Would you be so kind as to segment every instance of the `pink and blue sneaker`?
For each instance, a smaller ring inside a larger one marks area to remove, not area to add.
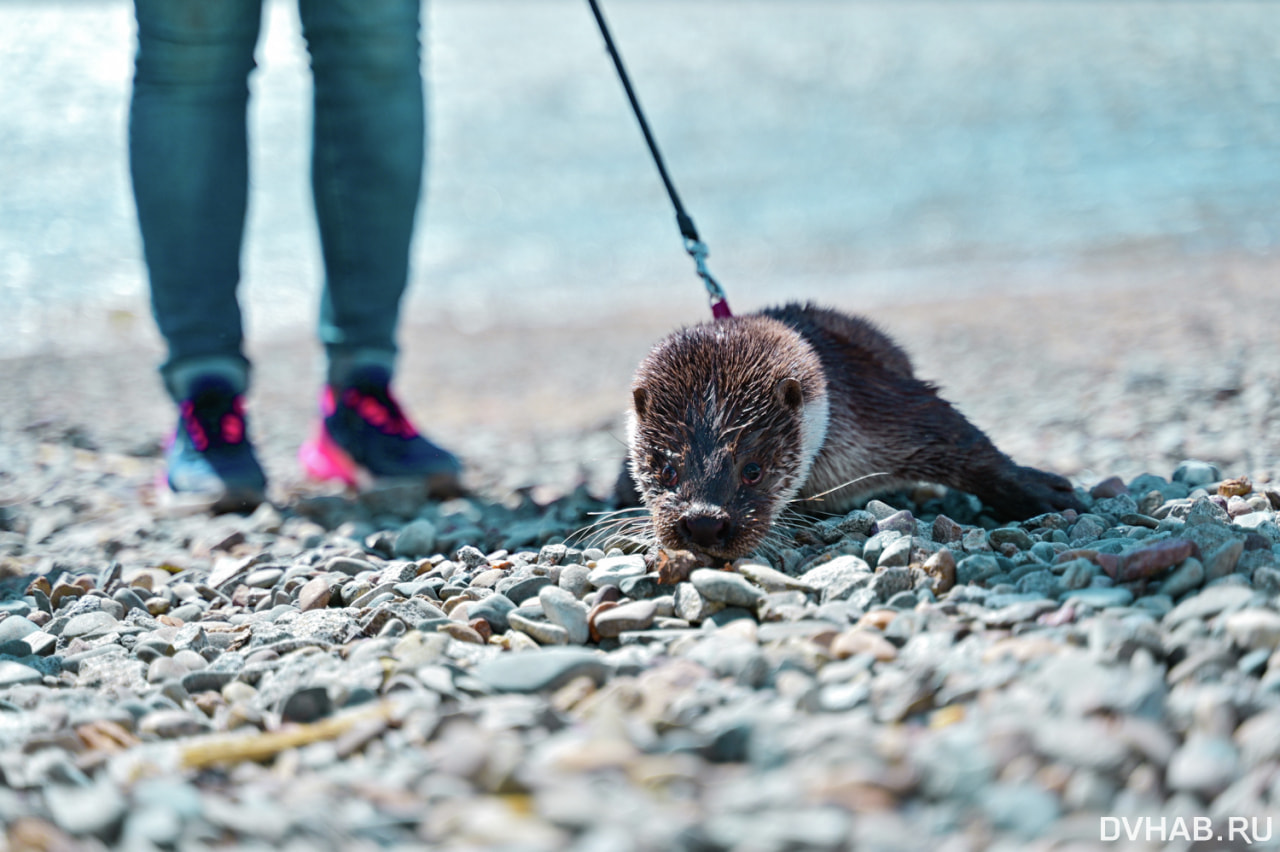
[[[180,401],[177,428],[165,451],[166,473],[163,483],[168,489],[170,503],[218,513],[252,510],[265,500],[266,477],[249,440],[242,397],[225,378],[210,376],[194,380],[186,397]]]
[[[324,481],[339,481],[350,487],[367,487],[375,483],[419,481],[426,485],[428,495],[435,498],[455,496],[461,493],[460,478],[462,466],[454,455],[424,438],[409,421],[389,387],[391,374],[380,365],[357,369],[343,386],[326,385],[321,396],[322,418],[313,436],[300,447],[299,459],[308,477]]]

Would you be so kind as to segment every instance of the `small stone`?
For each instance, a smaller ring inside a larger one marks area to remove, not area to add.
[[[830,648],[832,654],[838,659],[844,659],[859,654],[869,654],[880,662],[891,662],[899,657],[897,648],[876,631],[855,627],[838,635],[832,640]]]
[[[559,587],[549,586],[539,591],[539,600],[548,619],[566,630],[569,644],[580,645],[585,644],[589,638],[587,618],[587,608],[569,592]]]
[[[529,617],[522,614],[517,610],[508,614],[508,619],[511,629],[520,631],[534,640],[540,645],[566,645],[569,641],[568,631],[558,624]]]
[[[484,635],[473,624],[484,624],[486,630],[492,630],[487,621],[482,618],[472,619],[472,623],[464,624],[458,621],[448,620],[439,624],[436,629],[439,633],[447,635],[454,639],[471,644],[480,645],[487,644]]]
[[[913,536],[916,532],[916,520],[909,510],[900,510],[877,522],[877,528],[882,531],[895,531],[907,537]]]
[[[1226,576],[1234,572],[1244,549],[1244,540],[1236,539],[1225,544],[1203,558],[1207,582]]]
[[[307,723],[314,722],[331,714],[333,710],[333,704],[326,688],[322,686],[314,686],[301,689],[291,694],[284,702],[280,711],[282,721],[287,722]]]
[[[501,592],[511,601],[518,606],[528,599],[537,596],[542,589],[552,585],[551,579],[547,576],[535,575],[517,581],[505,588],[500,588]]]
[[[558,578],[558,586],[580,600],[586,594],[590,587],[589,582],[590,569],[582,565],[569,565],[563,567]]]
[[[65,638],[69,639],[78,637],[87,639],[106,635],[119,629],[120,623],[108,613],[99,610],[82,613],[71,618],[63,628],[60,634]]]
[[[869,581],[872,571],[870,566],[864,559],[851,555],[841,555],[808,571],[799,578],[806,586],[819,592],[820,598],[823,603],[847,598],[852,591],[860,585]]]
[[[652,626],[656,613],[656,604],[651,599],[623,604],[600,613],[594,620],[594,627],[598,636],[606,638],[615,638],[624,632],[647,629]]]
[[[479,601],[468,603],[467,612],[469,618],[482,618],[489,623],[494,633],[505,633],[509,628],[509,614],[516,609],[516,604],[503,594],[495,593]]]
[[[743,560],[735,564],[735,570],[767,593],[789,591],[798,591],[806,593],[816,591],[813,587],[799,578],[790,576],[767,565]]]
[[[740,574],[714,569],[698,569],[691,573],[690,580],[701,595],[707,600],[724,604],[728,606],[737,606],[753,609],[763,600],[765,593]]]
[[[416,519],[405,525],[396,536],[393,554],[400,558],[415,559],[429,556],[436,551],[438,532],[434,524],[426,519]]]
[[[1184,460],[1178,464],[1172,475],[1172,481],[1184,483],[1191,488],[1208,485],[1220,481],[1222,477],[1221,471],[1216,465],[1198,460]]]
[[[1267,609],[1251,608],[1238,611],[1226,616],[1223,623],[1226,633],[1241,647],[1248,650],[1274,650],[1280,647],[1280,613]]]
[[[255,588],[271,589],[283,577],[284,571],[278,567],[271,566],[256,569],[247,574],[242,581],[245,585]]]
[[[128,806],[124,797],[110,780],[87,785],[49,784],[44,789],[44,800],[54,824],[71,835],[89,835],[108,840],[125,816]]]
[[[164,739],[172,739],[195,735],[206,732],[210,726],[207,722],[184,710],[173,709],[153,710],[138,721],[138,729],[141,734]]]
[[[1118,582],[1125,583],[1154,577],[1189,558],[1195,553],[1196,547],[1192,542],[1184,539],[1167,539],[1158,543],[1131,551],[1123,556],[1116,572],[1111,575]]]
[[[718,610],[723,608],[723,604],[714,603],[702,596],[691,582],[684,582],[677,585],[674,595],[674,612],[675,616],[692,624],[698,624],[708,618]]]
[[[331,558],[324,564],[323,569],[326,573],[341,573],[351,577],[367,572],[376,570],[376,566],[367,560],[340,556]]]
[[[912,537],[903,536],[887,544],[881,551],[876,561],[877,570],[882,570],[887,568],[906,567],[910,562],[913,545]]]
[[[988,534],[988,541],[993,549],[998,550],[1005,545],[1011,545],[1020,550],[1029,550],[1034,543],[1028,534],[1019,527],[1003,527],[991,530]]]
[[[1120,587],[1111,587],[1109,588],[1087,588],[1069,592],[1063,595],[1063,600],[1086,604],[1097,609],[1104,609],[1110,607],[1121,607],[1128,606],[1134,599],[1133,593],[1126,588]]]
[[[1252,597],[1253,591],[1249,587],[1240,585],[1216,585],[1206,588],[1195,595],[1184,600],[1165,616],[1161,623],[1163,627],[1170,630],[1187,621],[1198,619],[1207,619],[1225,611],[1233,611],[1244,607]]]
[[[506,653],[478,664],[472,670],[472,675],[493,690],[500,692],[530,693],[557,689],[578,677],[588,677],[598,685],[603,682],[612,670],[605,657],[596,650],[565,648],[550,648],[520,653]]]
[[[1203,564],[1194,557],[1190,557],[1169,573],[1159,588],[1159,593],[1175,599],[1203,585],[1205,578],[1205,572]]]
[[[910,590],[912,586],[912,580],[910,572],[904,567],[890,567],[877,570],[871,581],[870,588],[875,595],[877,600],[886,601],[900,592]]]
[[[1196,499],[1186,514],[1185,521],[1188,526],[1214,525],[1230,523],[1230,518],[1225,508],[1217,504],[1213,499],[1207,498]]]
[[[988,787],[980,793],[982,808],[994,826],[1009,830],[1026,838],[1039,837],[1059,816],[1060,808],[1057,798],[1051,793],[1033,784],[996,783]]]
[[[1234,744],[1229,739],[1192,733],[1183,745],[1174,754],[1167,769],[1166,780],[1170,789],[1199,795],[1210,800],[1239,777],[1240,760]]]
[[[977,585],[1001,573],[1001,566],[996,557],[988,553],[981,553],[968,556],[957,563],[957,582],[962,585]]]
[[[953,555],[949,549],[943,548],[930,556],[923,565],[923,570],[934,581],[933,590],[936,595],[944,595],[955,586],[957,578],[957,565]]]
[[[0,689],[30,683],[39,683],[42,679],[42,673],[36,669],[18,662],[7,660],[0,660]]]
[[[933,522],[931,533],[932,540],[937,543],[950,544],[960,541],[963,535],[963,527],[945,515],[939,514]]]
[[[637,555],[627,555],[627,556],[607,557],[598,561],[588,577],[589,585],[594,588],[599,588],[605,585],[618,585],[624,578],[642,576],[648,572],[643,556]]]
[[[297,604],[301,611],[307,611],[326,608],[329,604],[332,594],[330,582],[327,577],[315,577],[303,585],[298,592]]]
[[[844,535],[870,535],[876,530],[876,516],[867,510],[855,509],[847,514],[836,526]]]
[[[1112,476],[1099,482],[1090,489],[1090,495],[1097,499],[1105,499],[1112,498],[1129,493],[1129,489],[1120,477],[1116,476]]]
[[[27,618],[19,615],[10,615],[0,621],[0,645],[13,641],[22,639],[28,635],[39,631],[40,627]]]

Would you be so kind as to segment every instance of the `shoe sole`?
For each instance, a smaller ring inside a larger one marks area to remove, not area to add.
[[[328,435],[323,426],[318,426],[312,436],[299,449],[298,458],[304,472],[310,479],[321,482],[341,481],[346,487],[361,491],[408,486],[425,486],[427,498],[439,500],[463,496],[465,492],[456,473],[446,472],[417,476],[380,477],[371,473],[360,465]]]

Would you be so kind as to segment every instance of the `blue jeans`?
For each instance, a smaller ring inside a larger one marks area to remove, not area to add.
[[[240,390],[247,386],[248,372],[237,293],[248,191],[248,146],[246,126],[248,84],[262,17],[262,0],[134,0],[139,38],[129,122],[130,165],[155,318],[169,350],[161,372],[171,395],[181,400],[194,377],[215,372],[229,378]],[[298,0],[314,78],[312,181],[325,273],[319,331],[329,359],[329,381],[337,382],[354,367],[372,363],[393,366],[399,306],[407,281],[410,244],[423,175],[425,110],[420,54],[420,0]]]

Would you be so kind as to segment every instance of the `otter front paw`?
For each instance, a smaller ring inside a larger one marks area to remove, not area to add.
[[[1062,476],[1029,467],[1015,465],[1010,467],[986,493],[978,495],[993,508],[999,517],[1015,520],[1023,520],[1041,514],[1071,509],[1082,513],[1088,510],[1076,495],[1070,482]]]

